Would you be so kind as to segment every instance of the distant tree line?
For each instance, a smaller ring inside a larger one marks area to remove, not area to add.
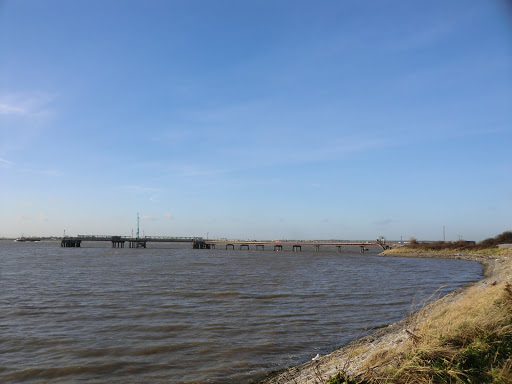
[[[418,242],[415,238],[411,238],[408,245],[409,248],[425,250],[444,250],[449,249],[468,250],[470,249],[475,250],[493,248],[500,244],[512,244],[512,231],[507,231],[493,238],[488,238],[478,243],[462,240],[451,242],[440,241],[433,243],[424,243]]]

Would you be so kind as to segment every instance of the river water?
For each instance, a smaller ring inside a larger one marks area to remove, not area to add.
[[[146,249],[112,249],[105,243],[85,243],[83,248],[60,248],[58,242],[22,243],[0,240],[0,383],[248,383],[273,370],[297,364],[329,351],[365,334],[369,328],[383,326],[403,318],[416,306],[436,292],[443,294],[471,281],[481,279],[481,266],[477,263],[458,260],[392,258],[376,257],[377,249],[361,255],[356,248],[346,247],[341,254],[332,250],[292,252],[221,250],[192,250],[190,244]]]

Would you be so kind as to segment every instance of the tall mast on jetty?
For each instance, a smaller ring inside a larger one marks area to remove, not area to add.
[[[139,213],[137,213],[137,229],[136,236],[136,240],[139,240]]]

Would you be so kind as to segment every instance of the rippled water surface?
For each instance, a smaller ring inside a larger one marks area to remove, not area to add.
[[[173,245],[169,248],[117,249],[108,248],[106,243],[86,243],[84,248],[60,248],[56,242],[20,243],[0,241],[0,383],[63,383],[247,383],[273,370],[305,361],[318,353],[325,353],[362,335],[369,328],[394,322],[406,316],[413,306],[439,289],[446,292],[481,277],[481,267],[477,263],[457,260],[385,258],[375,256],[377,249],[362,255],[350,247],[340,254],[326,248],[317,253],[306,250],[300,252],[192,250],[190,245]]]

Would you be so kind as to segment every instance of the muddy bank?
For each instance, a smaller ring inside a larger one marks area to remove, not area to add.
[[[323,383],[341,371],[351,376],[358,376],[368,369],[368,364],[376,355],[392,348],[398,348],[414,338],[414,329],[421,322],[425,320],[418,315],[414,315],[370,334],[326,355],[298,366],[287,369],[264,379],[261,383],[268,384],[314,384]],[[397,254],[390,250],[380,255],[386,257],[414,257],[437,258],[449,258],[476,261],[482,264],[484,279],[459,289],[435,301],[432,306],[449,308],[452,303],[462,299],[469,289],[484,289],[502,282],[511,281],[512,257],[508,256],[496,256],[454,253],[425,253],[409,254],[403,253]]]

